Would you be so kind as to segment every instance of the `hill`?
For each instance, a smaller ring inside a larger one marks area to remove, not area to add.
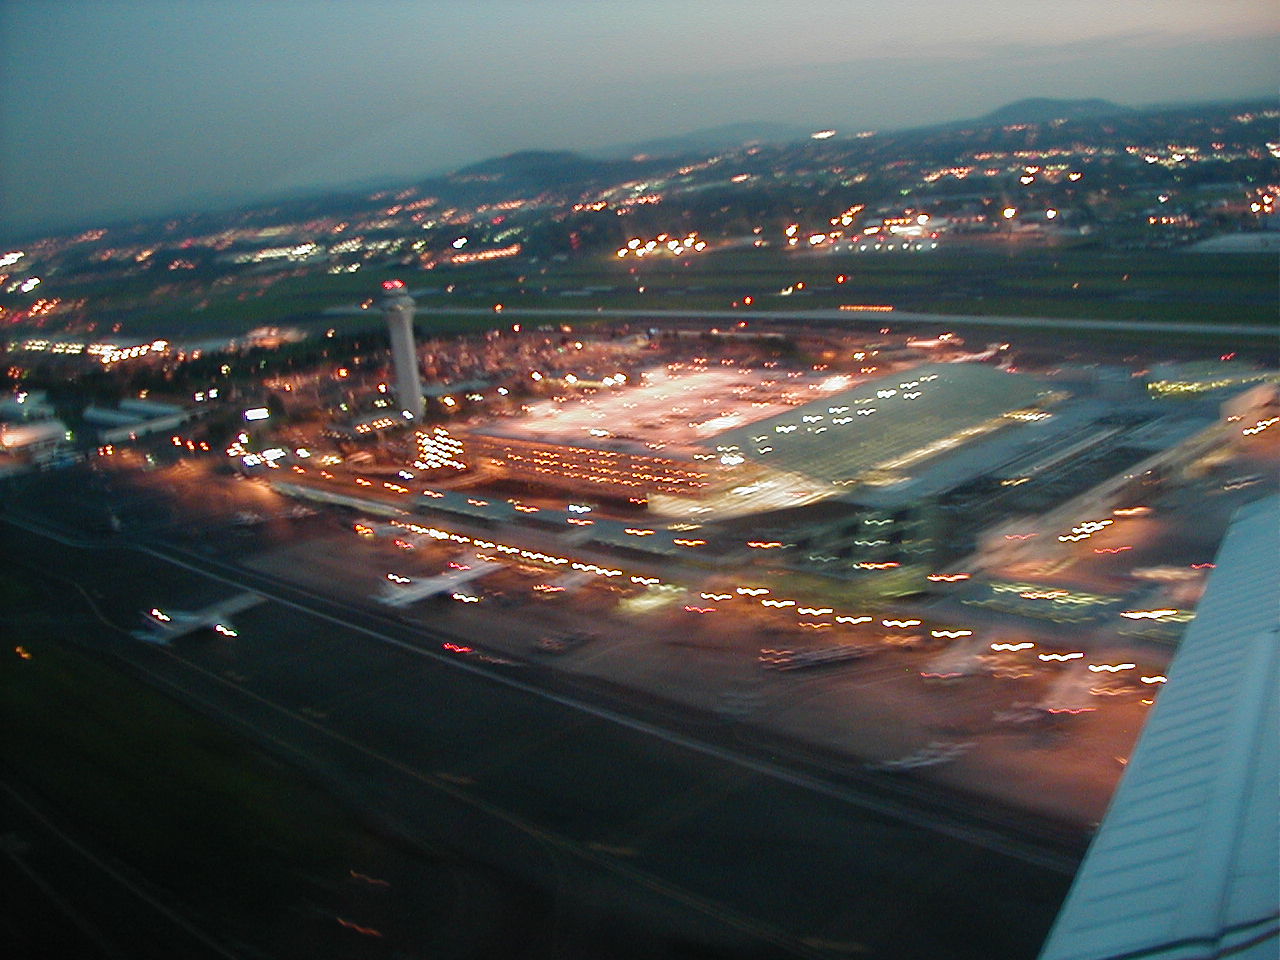
[[[1078,120],[1133,114],[1133,109],[1099,98],[1071,100],[1046,98],[1026,98],[1000,107],[978,118],[979,122],[995,124],[1028,123],[1041,123],[1059,119]]]
[[[787,143],[806,138],[812,132],[812,128],[769,122],[740,122],[701,129],[687,133],[620,144],[591,151],[592,155],[604,158],[626,158],[638,156],[680,156],[688,154],[706,155],[736,149],[750,143]]]

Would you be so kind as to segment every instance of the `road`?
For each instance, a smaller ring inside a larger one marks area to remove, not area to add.
[[[728,321],[757,320],[838,323],[849,326],[860,325],[879,327],[895,324],[927,324],[939,326],[973,326],[1043,330],[1072,330],[1082,332],[1139,332],[1263,338],[1274,342],[1275,327],[1259,324],[1197,323],[1034,317],[937,314],[903,311],[880,312],[821,309],[783,311],[771,310],[719,310],[539,308],[504,307],[502,319],[570,318],[575,317],[696,321]],[[491,308],[450,308],[440,313],[468,316],[495,315]],[[369,313],[357,307],[337,307],[324,310],[326,315],[363,315]],[[418,317],[426,323],[434,310],[419,305]]]
[[[80,548],[5,523],[6,553],[95,593],[104,618],[121,626],[156,601],[192,606],[234,589],[255,589],[270,601],[241,617],[239,638],[190,637],[164,650],[113,637],[114,651],[159,684],[330,783],[341,798],[406,837],[448,847],[464,860],[494,865],[538,890],[552,912],[557,955],[565,956],[613,931],[642,955],[770,956],[1017,957],[1034,955],[1068,882],[1069,862],[1049,856],[1059,869],[1027,864],[1000,836],[947,813],[706,741],[696,716],[685,731],[583,700],[580,691],[551,690],[533,668],[486,664],[441,653],[429,631],[410,631],[387,616],[291,588],[194,549],[147,544]],[[215,570],[223,582],[196,572],[196,566]]]

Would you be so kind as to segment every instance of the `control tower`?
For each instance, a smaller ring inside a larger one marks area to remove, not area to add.
[[[395,380],[394,387],[395,394],[402,410],[413,418],[414,422],[421,422],[424,415],[424,405],[413,328],[413,317],[416,304],[406,291],[403,281],[391,280],[382,283],[383,293],[379,305],[389,329]]]

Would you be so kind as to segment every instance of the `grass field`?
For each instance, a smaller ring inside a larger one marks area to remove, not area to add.
[[[26,660],[7,644],[0,662],[0,763],[8,779],[44,803],[47,812],[90,846],[116,859],[182,904],[199,927],[270,949],[281,947],[300,894],[344,873],[368,837],[357,823],[300,776],[274,762],[208,720],[59,640],[38,636],[11,621],[8,635],[21,639]]]
[[[352,330],[377,324],[377,316],[323,315],[326,308],[354,306],[375,293],[382,281],[396,276],[421,293],[417,301],[441,331],[483,330],[496,325],[489,317],[447,317],[448,308],[539,307],[689,310],[736,309],[830,309],[846,303],[885,303],[900,310],[932,313],[1265,324],[1277,322],[1277,257],[1266,254],[1197,254],[1157,251],[1108,251],[1084,248],[1022,248],[1014,247],[869,254],[793,253],[773,248],[732,248],[692,257],[638,261],[605,255],[568,261],[500,261],[425,271],[376,267],[354,273],[248,277],[205,293],[153,297],[140,307],[138,280],[121,289],[118,300],[131,302],[124,332],[141,337],[161,336],[182,341],[239,334],[262,325],[289,325],[312,330]],[[102,288],[105,307],[118,297]]]
[[[600,263],[596,269],[563,271],[554,278],[560,289],[610,284],[616,287],[606,295],[571,298],[574,302],[592,306],[658,306],[657,300],[703,308],[726,308],[750,295],[756,308],[831,308],[846,303],[890,303],[899,309],[925,312],[1181,321],[1275,322],[1277,301],[1276,258],[1272,256],[1199,255],[1143,252],[1115,253],[1084,250],[1002,252],[944,252],[892,254],[782,254],[776,251],[743,250],[705,256],[698,260],[643,263],[633,275],[623,261]]]

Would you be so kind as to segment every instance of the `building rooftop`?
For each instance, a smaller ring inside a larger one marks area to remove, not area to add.
[[[528,416],[490,421],[469,429],[473,435],[516,439],[558,445],[622,451],[647,456],[675,454],[686,459],[703,451],[692,446],[700,438],[714,435],[728,426],[764,416],[781,407],[790,393],[799,396],[805,385],[776,386],[770,377],[734,367],[700,367],[674,364],[645,371],[629,386],[580,395],[566,387],[564,400],[541,400],[529,405]]]
[[[1049,390],[1038,380],[985,365],[965,363],[928,364],[865,382],[766,419],[727,431],[703,441],[703,445],[722,451],[734,449],[747,459],[769,467],[839,486],[848,485],[870,470],[901,471],[996,427],[1015,422],[1001,420],[1004,413],[1035,406]]]
[[[1173,960],[1230,956],[1250,960],[1274,959],[1280,936],[1280,699],[1280,497],[1272,496],[1239,509],[1219,552],[1200,607],[1168,671],[1169,679],[1150,716],[1117,791],[1042,952],[1040,960],[1096,960],[1126,958]]]

